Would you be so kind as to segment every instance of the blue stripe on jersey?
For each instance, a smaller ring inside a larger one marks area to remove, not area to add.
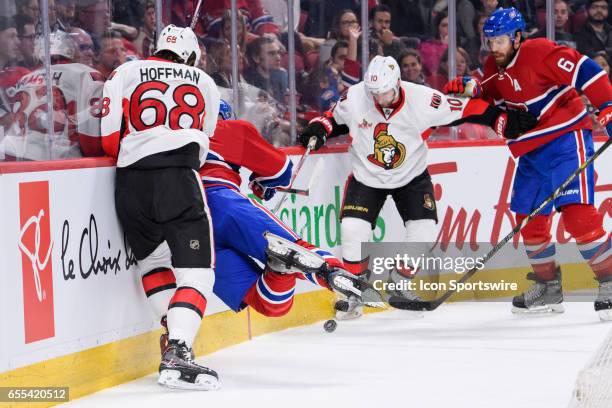
[[[262,185],[266,187],[270,187],[289,186],[291,179],[293,164],[291,160],[287,160],[287,164],[283,172],[279,175],[273,178],[256,178],[257,181]]]
[[[612,106],[612,101],[607,101],[609,102],[606,102],[599,107],[598,110],[600,110],[600,111],[604,109],[609,106]]]
[[[253,20],[251,23],[253,30],[256,30],[259,26],[264,24],[273,23],[273,17],[270,15],[263,15]]]
[[[559,87],[559,88],[552,91],[547,95],[543,98],[533,103],[527,105],[528,111],[537,117],[541,115],[543,108],[554,98],[568,87],[565,84]]]
[[[549,257],[555,255],[556,251],[555,245],[549,245],[549,246],[540,252],[538,254],[538,250],[534,251],[526,250],[527,254],[530,259],[541,259]],[[536,254],[532,256],[535,252]]]
[[[576,89],[582,90],[584,84],[588,82],[592,78],[596,75],[602,72],[602,68],[593,60],[589,58],[587,58],[579,65],[575,86]]]
[[[272,301],[276,302],[280,302],[285,301],[289,299],[293,296],[294,292],[294,290],[282,295],[276,295],[269,291],[266,287],[264,283],[262,278],[260,278],[257,283],[258,287],[258,288],[263,296]]]

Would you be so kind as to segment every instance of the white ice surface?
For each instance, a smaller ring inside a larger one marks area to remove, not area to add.
[[[171,390],[158,386],[155,374],[68,403],[76,407],[195,407],[208,408],[237,407],[296,408],[359,407],[506,408],[561,408],[567,406],[576,375],[612,328],[612,324],[600,323],[591,303],[565,303],[565,314],[542,317],[518,317],[511,314],[509,303],[462,303],[445,305],[421,319],[410,319],[410,312],[395,311],[368,315],[356,321],[340,322],[336,331],[330,334],[323,331],[321,323],[266,335],[204,357],[198,360],[219,372],[222,389],[215,392],[190,392]]]

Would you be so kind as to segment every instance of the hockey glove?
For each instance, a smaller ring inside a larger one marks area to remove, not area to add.
[[[313,150],[317,150],[325,144],[328,135],[332,132],[333,128],[331,120],[327,117],[321,116],[311,120],[304,130],[299,136],[299,141],[302,146],[307,147],[310,139],[314,135],[317,139],[317,140]]]
[[[256,181],[252,181],[248,184],[254,194],[260,199],[264,201],[267,201],[274,197],[276,191],[274,188],[266,187]]]
[[[601,126],[605,128],[607,134],[610,138],[612,134],[612,103],[608,103],[606,107],[600,108],[600,112],[597,119]]]
[[[503,111],[498,115],[493,128],[499,137],[513,140],[518,138],[522,134],[534,128],[537,124],[537,118],[528,112],[513,110],[508,111]]]
[[[444,86],[443,91],[446,94],[455,94],[459,96],[476,98],[481,96],[482,92],[482,88],[480,82],[476,79],[470,76],[459,76],[449,82]]]

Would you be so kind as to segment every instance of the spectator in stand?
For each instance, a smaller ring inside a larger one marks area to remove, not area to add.
[[[76,20],[74,25],[83,29],[89,34],[94,44],[96,52],[100,49],[100,38],[111,29],[111,17],[109,5],[107,0],[89,0],[91,1],[77,3],[76,8]]]
[[[492,13],[497,9],[499,4],[498,0],[480,0],[479,9],[477,10],[488,16]]]
[[[458,0],[456,8],[457,12],[457,34],[461,44],[464,44],[478,37],[478,33],[474,27],[474,20],[477,14],[474,4],[469,0]]]
[[[110,32],[101,37],[100,48],[101,46],[100,52],[96,59],[96,64],[95,68],[101,73],[105,80],[106,80],[113,70],[122,64],[126,62],[127,54],[121,35],[111,31]]]
[[[448,62],[449,54],[447,48],[442,55],[437,73],[428,77],[427,80],[430,86],[441,91],[446,83],[449,81]],[[456,62],[456,76],[462,76],[469,75],[469,70],[470,62],[468,53],[462,47],[457,47]]]
[[[401,71],[401,78],[402,80],[426,86],[431,86],[426,81],[425,77],[423,74],[423,68],[420,53],[414,49],[405,49],[400,56],[398,61]]]
[[[323,112],[329,110],[333,104],[340,98],[340,93],[341,83],[340,78],[336,71],[330,69],[330,67],[320,67],[309,74],[307,84],[303,93],[303,101],[310,106],[310,108],[319,112]],[[340,40],[336,45],[344,43]]]
[[[16,26],[16,23],[14,19],[7,17],[0,16],[0,70],[11,66],[16,65],[19,54],[20,45],[21,45]]]
[[[250,65],[244,74],[245,80],[252,85],[269,93],[278,102],[285,104],[285,97],[288,85],[288,73],[283,69],[281,69],[281,50],[277,40],[269,36],[263,36],[252,41],[247,47],[247,57]]]
[[[569,19],[569,6],[565,0],[555,0],[554,5],[555,40],[556,43],[576,49],[576,42],[573,35],[567,31],[566,27]],[[546,38],[546,29],[541,29],[529,38]]]
[[[219,87],[232,88],[232,61],[230,44],[222,40],[214,39],[208,42],[207,72]],[[239,76],[242,69],[241,64],[239,67]],[[240,77],[239,82],[244,81]],[[242,56],[239,61],[243,60]]]
[[[438,72],[438,68],[440,63],[440,58],[448,46],[448,18],[446,12],[439,12],[434,19],[434,25],[435,31],[433,39],[421,42],[419,49],[422,58],[424,69],[426,75],[432,75]]]
[[[475,31],[479,34],[471,39],[460,42],[468,53],[471,60],[474,64],[470,69],[478,69],[480,65],[480,59],[479,57],[482,51],[487,49],[485,43],[483,30],[484,24],[488,16],[481,12],[478,12],[473,22]]]
[[[17,9],[17,13],[15,17],[20,15],[24,15],[30,18],[38,24],[40,21],[40,9],[38,0],[20,0],[16,2]]]
[[[237,44],[244,50],[249,43],[259,37],[247,30],[248,18],[240,12],[237,15]],[[225,41],[229,44],[231,43],[231,10],[225,10],[221,23],[219,34],[219,38]]]
[[[201,54],[200,59],[197,66],[200,69],[205,72],[209,72],[207,71],[208,55],[207,50],[202,40],[198,39],[199,46]]]
[[[332,22],[330,30],[324,43],[319,48],[319,60],[322,63],[329,60],[331,56],[331,49],[337,41],[349,41],[351,36],[349,31],[353,28],[360,29],[359,21],[356,14],[351,9],[345,9],[335,16]]]
[[[237,0],[237,8],[240,13],[247,17],[247,26],[250,31],[258,35],[269,34],[278,34],[279,30],[277,25],[274,22],[272,16],[268,14],[262,5],[260,0]],[[224,13],[231,7],[230,0],[207,0],[203,2],[202,8],[198,22],[195,28],[195,32],[200,35],[205,35],[216,38],[220,36],[221,23]],[[185,26],[189,26],[192,18],[197,1],[174,1],[172,4],[172,20],[173,24]]]
[[[140,22],[142,18],[144,1],[142,0],[111,0],[112,5],[111,9],[113,22],[118,24],[132,27],[136,27]]]
[[[75,58],[76,62],[92,67],[94,66],[94,45],[92,40],[89,34],[84,30],[80,28],[73,27],[70,32],[71,37],[74,41],[76,45],[76,53]]]
[[[392,16],[391,23],[391,30],[399,37],[415,37],[422,38],[428,30],[428,24],[431,10],[427,6],[427,2],[415,0],[382,0],[378,3],[388,6]]]
[[[139,29],[138,35],[133,43],[140,56],[147,59],[152,53],[155,47],[155,42],[154,44],[156,25],[155,4],[155,0],[147,0],[145,4],[144,16],[142,20],[142,25]]]
[[[594,54],[592,58],[608,75],[610,78],[610,70],[609,59],[607,53],[604,51],[600,51],[595,54]]]
[[[20,41],[18,65],[27,68],[31,70],[41,63],[35,54],[35,41],[36,37],[35,28],[35,21],[25,15],[17,15],[15,19],[18,37]],[[4,44],[0,42],[0,46],[4,46]]]
[[[575,34],[578,51],[586,55],[593,55],[599,51],[604,51],[610,56],[612,52],[612,26],[607,23],[608,13],[608,3],[604,0],[587,0],[587,7],[588,19],[580,31]]]
[[[391,25],[391,10],[388,6],[380,4],[370,10],[370,36],[380,41],[383,47],[383,55],[395,57],[396,61],[403,48],[404,50],[403,44],[394,34],[390,29]]]
[[[61,30],[66,32],[70,32],[75,19],[76,4],[75,0],[58,0],[55,7],[57,24],[57,28]]]

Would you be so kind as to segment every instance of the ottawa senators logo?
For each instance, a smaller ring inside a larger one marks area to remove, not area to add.
[[[406,150],[404,144],[397,142],[393,136],[388,133],[388,123],[380,123],[375,126],[373,134],[374,138],[374,153],[367,156],[369,161],[387,170],[397,168],[403,164],[406,156]]]
[[[435,202],[430,195],[431,194],[426,193],[425,195],[424,193],[424,198],[423,207],[429,210],[433,211],[435,208]]]

